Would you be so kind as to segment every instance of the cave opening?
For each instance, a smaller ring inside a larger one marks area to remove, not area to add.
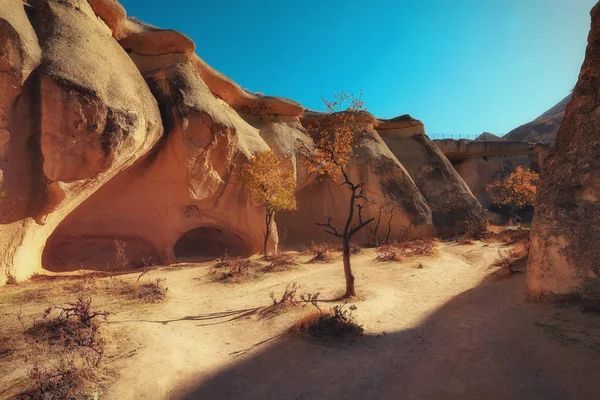
[[[230,255],[243,256],[251,255],[249,249],[245,242],[238,236],[233,233],[217,227],[211,226],[207,227],[200,227],[190,230],[180,237],[174,246],[174,250],[175,256],[178,261],[187,260],[195,260],[207,258],[213,259],[222,256],[226,253]]]

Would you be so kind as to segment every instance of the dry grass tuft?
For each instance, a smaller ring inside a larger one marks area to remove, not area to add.
[[[313,257],[307,263],[330,263],[335,261],[339,258],[339,254],[333,254],[337,252],[337,246],[330,243],[321,243],[311,242],[309,246],[303,248],[301,252],[313,255]]]
[[[332,307],[329,312],[324,312],[319,309],[316,311],[303,317],[290,328],[290,333],[303,337],[312,339],[323,342],[336,342],[343,341],[349,338],[360,336],[364,331],[363,327],[355,322],[355,318],[352,313],[352,310],[357,309],[353,306],[350,307],[350,311],[346,310],[346,302],[344,304]]]
[[[530,231],[527,229],[519,228],[517,229],[506,229],[501,231],[495,232],[484,232],[480,234],[481,240],[487,243],[495,242],[499,242],[509,244],[515,243],[524,240],[529,240],[530,235]]]
[[[396,242],[384,245],[377,249],[377,260],[388,262],[392,261],[401,262],[413,257],[422,256],[431,256],[439,254],[436,248],[436,244],[432,239],[426,238],[427,239],[422,239],[400,242]]]
[[[112,278],[106,282],[107,290],[110,294],[125,298],[129,300],[138,300],[147,303],[159,303],[165,299],[167,294],[168,288],[164,286],[166,279],[164,278],[157,278],[154,280],[149,280],[145,283],[139,281],[139,278],[134,282],[127,281],[116,278]]]
[[[268,255],[264,257],[265,262],[266,261],[270,263],[262,270],[266,272],[283,271],[287,271],[291,267],[298,264],[298,260],[296,256],[288,253],[276,253],[278,254]]]
[[[217,280],[229,283],[241,283],[256,277],[256,272],[261,266],[261,264],[255,261],[240,257],[232,256],[226,253],[214,267],[215,268],[213,272],[216,273]]]

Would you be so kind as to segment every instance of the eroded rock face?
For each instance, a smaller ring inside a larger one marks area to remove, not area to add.
[[[107,26],[98,19],[86,1],[34,1],[26,14],[24,4],[19,1],[4,1],[0,6],[1,33],[2,59],[2,91],[9,94],[3,97],[2,113],[0,179],[3,196],[0,206],[0,265],[4,273],[0,282],[12,275],[19,281],[41,270],[41,255],[47,239],[62,220],[84,200],[120,171],[125,169],[149,150],[160,137],[162,130],[160,114],[155,100],[136,67],[124,51],[113,39]],[[112,63],[97,63],[102,59],[110,59]]]
[[[240,179],[241,168],[255,153],[271,149],[290,158],[290,167],[296,171],[298,211],[278,214],[279,235],[273,234],[271,247],[280,239],[289,245],[315,240],[330,240],[315,223],[327,213],[340,222],[346,214],[348,190],[330,181],[322,181],[308,171],[298,143],[313,144],[305,128],[306,121],[327,116],[305,112],[301,105],[290,100],[248,93],[197,57],[193,41],[176,31],[157,29],[128,18],[124,9],[116,0],[32,0],[27,13],[21,0],[0,2],[0,89],[5,91],[0,103],[0,247],[1,285],[9,275],[21,280],[42,269],[60,272],[81,268],[103,269],[114,260],[116,240],[124,243],[131,263],[169,263],[192,254],[214,257],[226,250],[243,256],[261,250],[265,207],[253,200]],[[442,197],[426,182],[441,171],[443,177],[435,181],[465,209],[472,205],[476,210],[454,222],[463,228],[469,220],[481,225],[478,206],[458,176],[450,174],[447,161],[427,140],[417,147],[428,154],[403,165],[377,132],[381,126],[417,136],[424,132],[422,123],[407,116],[383,122],[366,113],[361,123],[368,137],[347,168],[352,178],[363,183],[374,202],[391,202],[394,206],[390,239],[426,236],[451,228],[451,223],[436,217]],[[366,229],[358,240],[368,241]]]
[[[439,235],[450,237],[468,232],[475,234],[485,230],[487,226],[487,221],[482,207],[462,178],[435,144],[424,134],[414,134],[386,124],[380,124],[378,128],[383,140],[398,159],[406,168],[430,206],[432,211],[433,220]]]
[[[532,231],[532,245],[529,258],[527,280],[529,289],[534,296],[577,295],[600,301],[600,254],[598,250],[600,243],[600,15],[600,3],[591,11],[592,23],[586,55],[572,99],[567,107],[564,120],[557,135],[556,141],[546,161],[537,195],[536,210]]]

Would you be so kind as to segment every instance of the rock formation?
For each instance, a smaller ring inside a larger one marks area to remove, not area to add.
[[[476,141],[446,139],[434,141],[438,147],[450,161],[458,173],[466,183],[483,207],[488,208],[493,204],[494,193],[490,192],[486,188],[490,183],[511,173],[519,166],[539,172],[547,152],[545,146],[530,144],[518,141]]]
[[[278,214],[279,236],[289,245],[312,240],[329,240],[315,224],[325,213],[339,219],[346,204],[346,189],[308,172],[297,143],[312,144],[305,127],[307,121],[330,116],[307,112],[295,101],[249,93],[205,63],[195,53],[194,41],[175,31],[158,29],[127,17],[125,9],[115,0],[33,0],[25,4],[19,0],[4,0],[0,6],[0,88],[4,94],[0,102],[0,285],[13,276],[18,281],[44,270],[60,272],[81,268],[105,268],[114,258],[116,240],[123,242],[132,263],[170,263],[191,253],[215,257],[226,250],[247,255],[260,250],[263,232],[264,206],[253,201],[240,179],[240,169],[254,153],[271,149],[288,157],[296,173],[299,211]],[[414,237],[484,228],[481,208],[445,158],[423,134],[423,123],[406,116],[384,122],[366,114],[360,121],[369,136],[348,167],[351,175],[364,184],[374,202],[390,202],[394,207],[392,238]],[[450,220],[443,215],[452,198],[456,215]]]
[[[391,151],[406,168],[421,192],[431,207],[434,223],[438,229],[439,234],[445,236],[453,236],[467,232],[478,232],[485,229],[487,222],[482,207],[465,182],[440,150],[424,133],[415,131],[415,121],[409,116],[402,116],[405,121],[404,126],[400,124],[399,117],[393,120],[379,121],[377,130]]]
[[[499,136],[489,132],[484,132],[475,138],[476,141],[501,141],[506,140],[501,136]]]
[[[532,231],[532,245],[529,258],[527,280],[529,289],[534,296],[555,296],[576,295],[600,301],[600,208],[600,2],[591,11],[592,23],[585,59],[571,100],[566,109],[564,120],[557,135],[556,141],[548,156],[538,191],[536,209]]]
[[[564,117],[565,113],[565,108],[571,99],[571,95],[568,95],[558,103],[531,122],[524,124],[514,129],[505,135],[503,139],[508,140],[538,143],[548,146],[553,144]]]

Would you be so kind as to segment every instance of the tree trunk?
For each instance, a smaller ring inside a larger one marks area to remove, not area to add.
[[[266,256],[268,255],[268,241],[270,237],[271,231],[271,221],[273,217],[274,213],[275,212],[269,211],[267,211],[265,220],[266,224],[266,230],[264,240],[263,254]]]
[[[343,239],[343,261],[344,269],[346,284],[346,292],[344,296],[346,298],[355,296],[355,288],[354,284],[355,278],[352,272],[350,260],[350,245],[349,240]]]

